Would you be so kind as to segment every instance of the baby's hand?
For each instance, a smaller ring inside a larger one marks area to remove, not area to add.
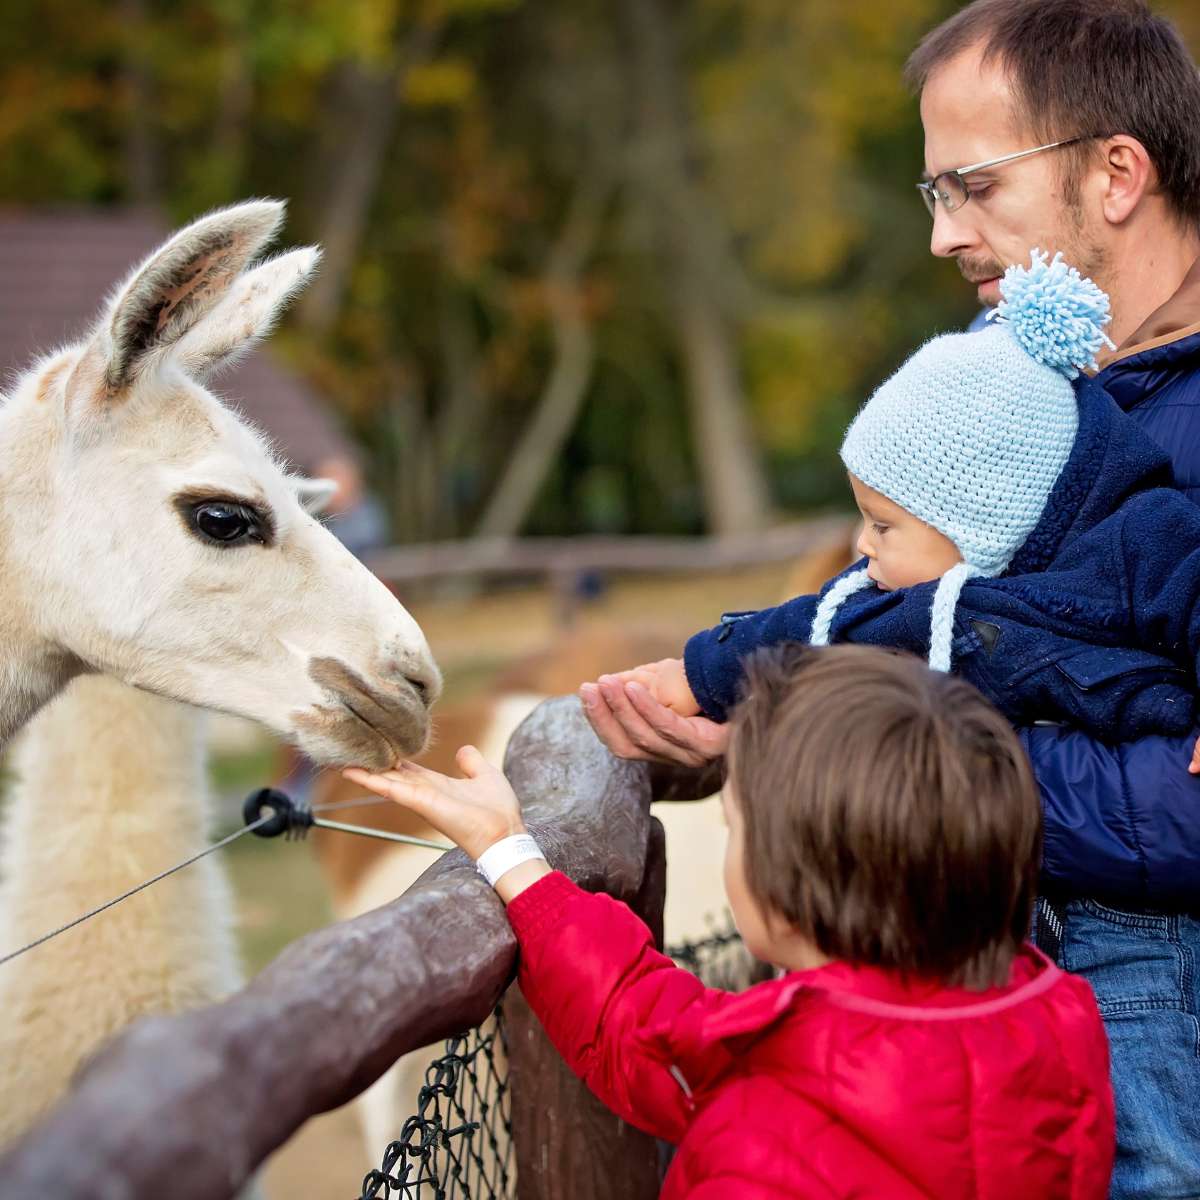
[[[1194,774],[1200,774],[1200,739],[1198,739],[1193,748],[1193,754],[1188,769],[1189,773]]]
[[[665,659],[611,675],[600,676],[600,682],[613,680],[620,683],[637,682],[647,689],[658,702],[683,717],[697,716],[701,710],[688,684],[683,659]]]
[[[411,809],[452,840],[474,860],[501,838],[526,831],[518,800],[503,773],[487,762],[474,746],[464,746],[457,751],[456,760],[466,778],[454,779],[407,761],[401,761],[391,770],[375,774],[359,768],[347,768],[342,772],[345,777],[375,793]]]

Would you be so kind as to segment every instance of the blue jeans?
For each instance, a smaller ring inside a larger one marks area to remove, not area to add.
[[[1112,1200],[1170,1200],[1200,1196],[1200,918],[1122,911],[1088,900],[1068,902],[1060,965],[1084,977],[1093,988],[1109,1037],[1117,1127],[1117,1150],[1110,1196]]]

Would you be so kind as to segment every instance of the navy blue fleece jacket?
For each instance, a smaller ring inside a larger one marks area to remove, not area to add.
[[[1121,907],[1200,910],[1200,779],[1185,772],[1195,734],[1148,736],[1125,742],[1108,742],[1074,728],[1038,726],[1020,730],[1038,778],[1045,816],[1044,882],[1073,895],[1097,898]],[[1096,380],[1168,456],[1181,493],[1200,503],[1200,266],[1198,262],[1177,294],[1136,332]]]
[[[1001,578],[969,580],[962,591],[954,619],[953,670],[974,684],[1018,727],[1043,719],[1061,722],[1111,741],[1125,741],[1147,734],[1184,734],[1192,728],[1196,662],[1200,652],[1200,508],[1172,488],[1169,460],[1095,382],[1085,381],[1077,389],[1080,431],[1040,520]],[[689,682],[705,714],[721,721],[738,696],[744,657],[758,647],[786,641],[807,641],[818,596],[801,596],[770,610],[731,619],[690,639],[684,653]],[[935,582],[892,591],[872,587],[850,596],[835,613],[830,638],[928,653]]]

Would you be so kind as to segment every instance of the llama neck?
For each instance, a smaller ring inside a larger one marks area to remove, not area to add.
[[[98,675],[78,678],[31,722],[16,747],[0,871],[0,952],[14,950],[132,888],[204,847],[208,812],[200,713]],[[239,985],[240,973],[231,930],[233,907],[221,861],[211,854],[0,968],[0,1145],[21,1133],[62,1096],[81,1063],[110,1036],[143,1014],[180,1011],[220,999]]]
[[[8,900],[27,885],[37,894],[38,925],[46,925],[47,879],[55,880],[55,907],[86,908],[108,896],[89,892],[120,891],[139,882],[199,848],[207,834],[208,813],[202,718],[196,710],[134,689],[108,677],[95,675],[77,678],[31,722],[17,743],[2,866]]]
[[[50,458],[59,438],[47,404],[39,404],[24,388],[0,406],[0,748],[83,668],[77,659],[40,635],[36,617],[37,587],[28,563],[22,561],[20,548],[28,543],[27,528],[39,528],[44,519]]]

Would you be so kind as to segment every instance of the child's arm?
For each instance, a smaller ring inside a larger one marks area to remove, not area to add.
[[[655,950],[649,930],[625,906],[605,896],[587,894],[540,859],[514,866],[494,881],[520,943],[519,985],[563,1058],[605,1104],[625,1120],[654,1135],[678,1142],[691,1116],[689,1097],[648,1034],[669,1028],[688,1007],[720,998]],[[452,779],[407,762],[379,775],[349,768],[346,777],[419,813],[476,859],[497,842],[525,830],[517,800],[503,775],[470,746],[457,753],[466,779]],[[687,1081],[693,1090],[702,1080]]]
[[[827,583],[819,595],[802,595],[777,606],[755,612],[725,614],[720,625],[694,635],[685,646],[684,661],[688,684],[704,715],[715,721],[725,721],[729,710],[740,698],[744,671],[743,660],[760,648],[787,642],[808,642],[820,599],[840,581],[863,570],[862,559]],[[836,610],[830,640],[880,645],[920,653],[927,653],[931,607],[937,581],[891,591],[871,587],[851,594]]]
[[[682,659],[664,659],[610,675],[601,676],[602,681],[614,681],[623,685],[632,682],[639,684],[646,689],[657,702],[685,718],[698,715],[701,709],[690,688]]]
[[[691,1006],[704,1005],[711,995],[696,977],[656,951],[649,929],[624,905],[607,896],[585,893],[561,873],[553,872],[509,901],[508,914],[520,945],[519,982],[522,992],[564,1060],[598,1098],[622,1119],[655,1136],[678,1144],[693,1114],[687,1089],[697,1091],[704,1081],[693,1078],[682,1081],[672,1074],[670,1056],[654,1034],[665,1034]],[[503,879],[496,887],[503,898]]]

